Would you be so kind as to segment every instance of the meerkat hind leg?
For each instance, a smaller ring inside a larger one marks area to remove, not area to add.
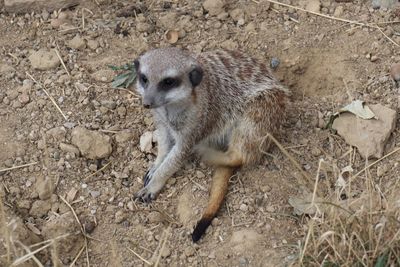
[[[230,178],[234,173],[237,168],[241,167],[243,161],[238,152],[234,150],[228,150],[227,152],[223,152],[210,148],[203,150],[203,156],[206,157],[205,161],[210,164],[216,165],[216,167],[212,180],[209,199],[207,206],[201,218],[198,222],[193,232],[192,237],[193,242],[197,242],[205,232],[220,208],[221,207],[228,189],[228,183]]]
[[[241,154],[238,150],[234,149],[229,149],[229,150],[225,152],[221,151],[208,147],[202,149],[201,154],[202,160],[207,164],[217,166],[222,166],[233,167],[235,168],[242,165],[243,163],[243,158]]]

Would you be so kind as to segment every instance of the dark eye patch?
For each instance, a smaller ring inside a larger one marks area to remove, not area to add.
[[[181,84],[181,80],[179,78],[175,78],[169,77],[170,78],[166,78],[161,81],[158,86],[159,89],[162,90],[166,91],[179,86]]]
[[[148,82],[148,77],[147,79],[146,75],[142,74],[139,74],[139,81],[143,87],[147,86]]]

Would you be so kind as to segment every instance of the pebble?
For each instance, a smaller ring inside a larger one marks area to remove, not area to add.
[[[122,210],[118,210],[115,214],[115,223],[119,223],[118,224],[122,222],[126,219],[126,213]]]
[[[169,247],[169,246],[166,245],[162,250],[161,252],[161,256],[164,258],[166,258],[170,256],[171,255],[171,251]]]
[[[30,62],[32,66],[34,69],[43,70],[50,70],[55,68],[59,66],[60,65],[60,61],[56,54],[57,53],[53,50],[41,49],[37,51],[32,53],[29,57]]]
[[[87,47],[92,50],[96,50],[99,46],[99,42],[96,40],[91,39],[87,40]]]
[[[321,4],[319,0],[308,0],[305,8],[309,11],[314,12],[320,12]]]
[[[391,66],[390,73],[391,77],[398,86],[400,82],[400,63],[396,63]]]
[[[343,6],[338,6],[335,8],[334,15],[336,17],[340,17],[342,14],[343,16],[344,8]]]
[[[270,65],[273,70],[277,69],[280,64],[280,60],[277,58],[273,57],[270,62]]]
[[[164,219],[161,213],[160,213],[156,211],[152,211],[154,212],[150,212],[147,218],[148,218],[149,222],[152,223],[156,224],[164,221]]]
[[[45,200],[50,198],[54,191],[55,187],[53,181],[48,177],[40,179],[39,178],[35,185],[35,189],[38,194],[38,195],[41,200]]]
[[[196,173],[196,177],[200,179],[204,178],[205,176],[205,174],[201,171],[197,170]]]
[[[59,146],[61,150],[65,152],[75,154],[73,155],[79,156],[80,154],[79,149],[75,146],[70,144],[64,143],[60,143],[60,145]]]
[[[125,130],[118,132],[115,136],[115,141],[118,143],[124,143],[131,140],[134,136],[133,132],[130,130]]]
[[[90,75],[95,81],[99,82],[108,83],[112,81],[114,77],[115,74],[114,71],[106,69],[102,69],[104,70],[99,70]]]
[[[79,50],[82,50],[86,48],[86,42],[81,36],[77,35],[75,37],[68,42],[68,46],[71,48]]]
[[[99,159],[108,157],[112,153],[111,139],[110,137],[102,133],[95,131],[88,130],[82,127],[75,127],[72,132],[72,143],[77,146],[81,154],[85,157],[91,159]]]
[[[248,210],[249,209],[247,205],[243,203],[243,204],[240,205],[239,209],[242,211],[247,212]]]
[[[89,192],[92,197],[95,198],[99,197],[101,193],[99,192],[101,191],[93,191],[95,190]]]
[[[225,4],[224,1],[220,0],[205,0],[203,3],[203,8],[207,11],[209,15],[214,16],[219,14],[225,10],[223,9]]]
[[[34,202],[33,202],[32,206],[29,212],[30,215],[37,217],[42,217],[46,215],[51,208],[51,204],[50,201],[38,200]]]

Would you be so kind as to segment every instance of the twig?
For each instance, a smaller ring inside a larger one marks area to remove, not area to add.
[[[30,163],[21,165],[8,168],[2,169],[0,169],[0,173],[16,169],[22,168],[33,165],[37,164],[39,162],[34,162]]]
[[[152,263],[148,261],[141,256],[133,250],[131,248],[127,247],[128,250],[130,251],[141,260],[145,263],[150,266],[152,265]]]
[[[65,70],[66,71],[68,76],[71,76],[62,58],[59,53],[58,49],[54,49],[54,50],[56,53],[56,54]]]
[[[168,238],[170,227],[169,225],[167,229],[165,232],[165,236],[161,247],[159,251],[159,254],[154,265],[154,267],[157,267],[159,264],[163,250],[164,250],[166,242]]]
[[[400,147],[397,148],[391,152],[390,152],[379,159],[375,161],[368,165],[351,177],[350,176],[349,182],[353,181],[353,180],[366,170],[368,169],[379,162],[388,157],[394,154],[399,151],[400,151]]]
[[[53,242],[59,239],[64,238],[69,236],[69,234],[65,234],[63,235],[58,237],[51,240],[51,242],[23,256],[14,261],[10,266],[17,266],[26,261],[30,259],[32,255],[33,255],[46,248],[53,244]]]
[[[400,45],[394,41],[394,40],[384,33],[380,27],[377,27],[377,28],[385,37],[387,39],[391,42],[398,47],[400,47]]]
[[[49,98],[53,104],[57,109],[66,121],[67,120],[68,120],[66,116],[64,114],[60,108],[57,104],[53,97],[52,97],[42,85],[27,72],[26,71],[27,76],[32,79],[35,83],[39,85]]]
[[[113,161],[110,161],[101,168],[95,172],[85,177],[84,180],[86,180],[94,176],[98,173],[102,171],[109,166],[112,162]]]
[[[287,4],[282,3],[277,1],[271,0],[266,0],[266,1],[279,5],[291,8],[315,15],[330,19],[344,22],[357,25],[369,27],[374,28],[378,28],[377,26],[357,21],[349,20],[341,18],[331,16],[327,15],[312,11],[307,10],[302,8]]]
[[[85,246],[84,244],[78,253],[75,257],[71,264],[70,263],[69,267],[73,267],[76,262],[79,258],[83,251],[85,247]]]

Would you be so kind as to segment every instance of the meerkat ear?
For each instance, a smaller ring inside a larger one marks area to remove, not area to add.
[[[189,78],[191,82],[193,87],[195,87],[199,85],[202,80],[203,76],[203,70],[200,66],[196,66],[189,74]]]
[[[135,59],[133,63],[134,63],[135,70],[138,71],[139,67],[139,60],[137,59]]]

